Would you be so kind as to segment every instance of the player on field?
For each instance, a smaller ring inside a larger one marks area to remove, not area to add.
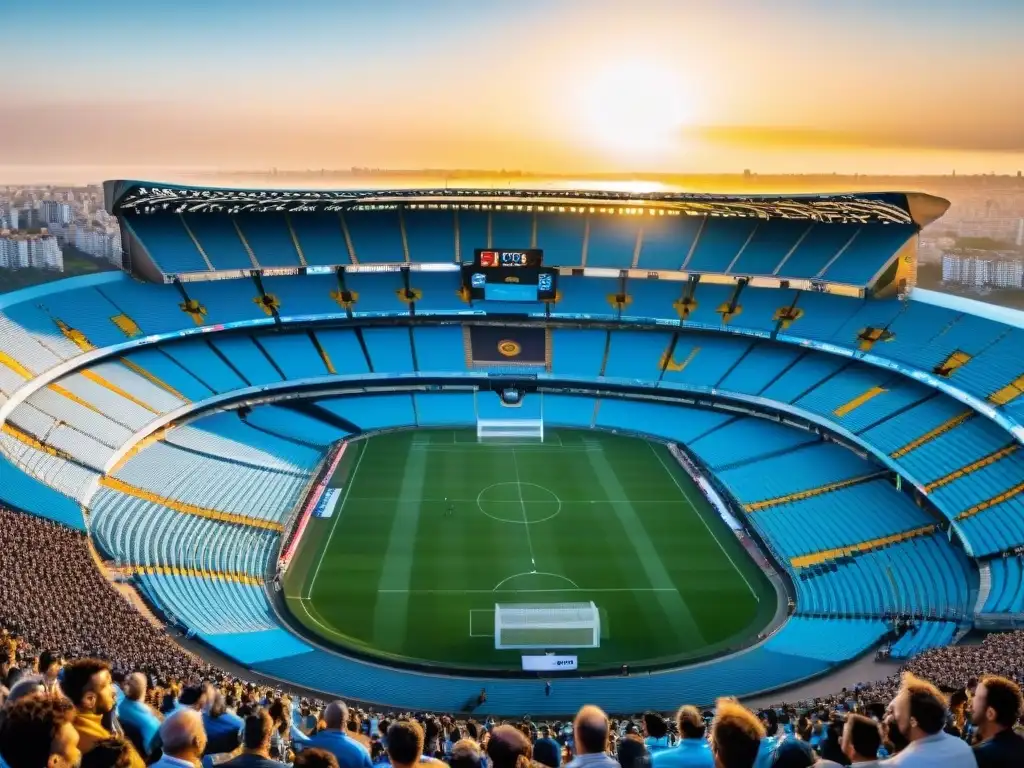
[[[445,516],[452,516],[454,513],[454,504],[452,503],[445,497],[446,509]]]

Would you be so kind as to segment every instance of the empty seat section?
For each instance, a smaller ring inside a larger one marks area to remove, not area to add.
[[[470,425],[475,423],[476,419],[474,399],[474,392],[441,392],[439,393],[418,393],[414,394],[417,422],[421,426],[462,425]],[[504,418],[511,418],[507,414]]]
[[[749,328],[766,331],[774,331],[780,322],[776,317],[778,313],[791,307],[797,295],[796,291],[785,289],[771,289],[753,288],[748,285],[743,289],[738,298],[735,313],[729,322],[729,327],[742,328]]]
[[[775,547],[786,558],[825,552],[861,544],[930,525],[933,521],[907,497],[886,480],[882,479],[862,483],[797,501],[761,509],[750,513],[748,519]]]
[[[316,329],[314,333],[319,343],[321,348],[328,358],[337,375],[352,375],[369,373],[369,366],[355,331],[350,329]]]
[[[228,336],[211,339],[211,344],[240,375],[251,385],[264,385],[283,381],[282,377],[253,338],[246,336]]]
[[[112,420],[134,431],[151,421],[158,415],[159,411],[142,403],[130,399],[117,390],[112,384],[104,381],[90,370],[80,373],[74,373],[59,379],[57,385],[72,396]]]
[[[114,323],[114,318],[121,315],[121,311],[107,300],[105,296],[93,288],[85,288],[56,293],[42,298],[35,302],[37,306],[47,312],[56,321],[61,321],[69,327],[79,331],[96,347],[103,347],[127,342],[130,337]]]
[[[25,301],[5,308],[0,316],[0,352],[33,373],[41,373],[67,360],[79,356],[83,351],[60,331],[49,314],[32,302]]]
[[[724,325],[722,312],[727,309],[736,290],[736,285],[719,285],[707,283],[700,283],[693,295],[697,305],[691,308],[690,313],[685,322],[689,324],[714,327],[718,328]]]
[[[551,266],[582,266],[584,237],[586,225],[586,216],[578,214],[560,214],[536,213],[537,247],[544,251],[544,264]]]
[[[690,271],[724,273],[752,234],[758,222],[753,219],[741,219],[708,217],[688,261],[683,266]]]
[[[953,640],[957,626],[955,622],[942,622],[928,621],[917,625],[896,641],[890,649],[890,657],[896,659],[909,659],[927,650],[948,645]]]
[[[648,216],[643,217],[641,226],[642,230],[641,247],[637,264],[638,269],[675,271],[680,270],[701,228],[703,218],[694,216],[668,215]]]
[[[974,471],[960,476],[932,492],[932,496],[937,504],[942,504],[945,508],[959,513],[1009,492],[1024,482],[1024,456],[1018,451]],[[1016,493],[1016,500],[1020,509],[1024,512],[1024,494]],[[981,515],[987,514],[982,510]]]
[[[631,267],[637,246],[642,219],[636,216],[622,216],[611,214],[594,213],[589,218],[589,235],[587,239],[585,267],[627,269]]]
[[[756,344],[720,382],[719,387],[726,391],[757,395],[773,381],[780,377],[799,357],[802,353],[800,349],[789,345],[780,345],[767,342],[761,342]]]
[[[996,558],[987,562],[991,577],[991,587],[989,595],[981,613],[1012,613],[1017,614],[1024,613],[1024,558],[1018,555]]]
[[[156,349],[144,349],[131,352],[122,358],[123,363],[134,370],[139,370],[144,376],[151,377],[163,386],[170,388],[187,400],[197,402],[210,397],[214,391],[167,353],[169,346]],[[185,342],[195,345],[203,342]]]
[[[164,346],[163,351],[204,386],[216,393],[224,393],[249,386],[211,347],[205,340],[189,340]]]
[[[162,271],[168,274],[207,271],[209,267],[183,225],[180,216],[171,214],[152,214],[126,217],[127,225],[141,241],[145,249],[153,260]]]
[[[903,303],[893,300],[876,300],[869,299],[860,301],[856,306],[856,311],[849,315],[835,330],[828,341],[849,348],[859,349],[865,346],[861,336],[871,329],[881,330],[887,328],[898,319],[903,310]],[[886,353],[902,343],[902,338],[884,338],[872,345],[869,351]],[[918,344],[926,343],[928,337],[916,339]]]
[[[401,272],[369,273],[345,273],[344,280],[347,290],[356,295],[352,311],[354,315],[370,312],[380,313],[409,314],[409,305],[399,299],[398,292],[404,289]]]
[[[721,472],[727,468],[745,464],[761,457],[785,452],[791,455],[797,455],[794,451],[801,446],[820,441],[820,437],[814,433],[755,417],[740,417],[689,444],[691,448],[703,461],[717,472]],[[799,472],[800,464],[790,464],[791,471]],[[763,462],[754,462],[752,466],[764,466]]]
[[[533,213],[500,211],[496,210],[491,213],[491,242],[493,247],[501,249],[520,249],[530,247],[533,240]]]
[[[829,355],[810,352],[803,352],[801,357],[778,378],[764,389],[761,394],[763,397],[780,402],[791,403],[813,388],[827,377],[846,364],[845,360]]]
[[[258,337],[259,343],[267,354],[284,374],[286,380],[309,378],[329,375],[326,364],[306,332],[282,334],[263,333]]]
[[[402,212],[410,262],[431,262],[454,263],[456,259],[455,222],[453,211],[437,211],[408,209]]]
[[[931,482],[945,477],[1003,449],[1012,444],[1012,437],[992,421],[982,418],[972,418],[918,446],[901,457],[900,461],[915,478],[923,482]]]
[[[789,336],[819,340],[832,340],[835,333],[862,305],[862,299],[832,296],[812,291],[799,291],[795,309],[799,315],[789,326],[779,333]],[[845,342],[847,347],[855,347],[855,340]]]
[[[195,453],[156,441],[127,460],[114,475],[118,480],[155,495],[151,500],[167,499],[204,508],[279,523],[288,517],[298,500],[309,476],[256,468]]]
[[[726,374],[756,342],[746,338],[731,338],[709,333],[701,334],[679,334],[671,359],[667,365],[662,379],[666,384],[679,383],[700,387],[715,387]]]
[[[184,287],[190,299],[197,301],[206,310],[202,325],[247,320],[273,324],[272,314],[264,310],[259,303],[261,298],[256,285],[249,279],[235,279],[207,282],[190,282]]]
[[[436,312],[455,312],[468,309],[468,303],[462,299],[460,294],[461,282],[461,272],[445,272],[441,273],[427,272],[411,272],[409,277],[410,288],[420,293],[420,297],[415,302],[415,310],[417,314]]]
[[[916,227],[912,225],[886,224],[871,224],[862,226],[857,236],[834,262],[828,267],[823,276],[827,280],[865,286],[885,265],[910,238],[916,235]]]
[[[796,428],[748,417],[731,424],[706,436],[692,445],[693,450],[712,467],[721,467],[718,477],[741,502],[747,503],[781,498],[813,489],[821,489],[832,484],[877,473],[880,468],[839,445],[822,441],[815,435]],[[743,456],[755,457],[760,454],[766,457],[736,466]],[[749,444],[739,444],[736,438],[744,440]]]
[[[357,263],[393,263],[406,261],[397,211],[346,211],[343,217],[348,230]]]
[[[262,405],[253,408],[245,417],[247,423],[264,431],[305,444],[297,447],[289,446],[287,453],[297,464],[306,468],[312,468],[319,460],[322,454],[315,449],[323,448],[343,438],[347,433],[302,412],[288,408],[270,405]],[[310,446],[315,450],[309,450],[306,446]]]
[[[590,428],[593,423],[596,399],[590,397],[545,393],[543,397],[543,414],[546,426],[568,426],[584,428]]]
[[[117,421],[114,414],[103,413],[98,407],[86,403],[77,398],[68,397],[49,388],[37,390],[24,401],[60,421],[112,447],[116,448],[129,441],[136,427]]]
[[[291,317],[313,315],[332,315],[345,316],[345,309],[330,295],[340,290],[336,275],[333,274],[279,277],[261,277],[265,293],[274,296],[278,301],[278,312],[282,319],[286,320]]]
[[[993,343],[952,374],[956,385],[982,397],[988,397],[1024,376],[1024,329],[1013,328],[1007,331]],[[1017,395],[1018,405],[1022,395]],[[1020,391],[1019,383],[1016,391]]]
[[[179,575],[146,575],[136,577],[144,593],[168,614],[204,636],[210,634],[252,632],[271,629],[277,626],[261,586],[217,579]]]
[[[818,658],[831,663],[837,663],[854,657],[876,644],[889,630],[889,623],[878,619],[824,619],[805,617],[793,617],[786,624],[783,630],[772,636],[765,648],[781,653]]]
[[[7,423],[13,426],[42,443],[61,452],[81,464],[93,470],[102,472],[115,451],[113,447],[106,445],[93,437],[47,414],[25,401],[7,417]]]
[[[308,265],[338,265],[352,263],[344,237],[340,216],[336,213],[292,213],[287,216]]]
[[[235,221],[260,266],[300,266],[301,262],[284,214],[257,213],[259,214],[240,214],[235,217]]]
[[[815,278],[850,241],[857,231],[859,224],[815,224],[799,243],[775,269],[774,274],[784,278]]]
[[[495,245],[489,238],[490,226],[490,214],[486,212],[472,211],[458,211],[456,214],[459,231],[459,260],[464,263],[472,263],[475,249],[489,248]]]
[[[662,331],[637,331],[618,330],[610,332],[610,340],[604,373],[605,377],[639,380],[648,382],[659,380],[664,362],[664,357],[668,352],[672,338],[670,333]]]
[[[959,520],[958,524],[960,529],[970,543],[974,555],[979,557],[1000,552],[1024,545],[1024,494],[1018,492],[1015,496],[994,504],[982,511]]]
[[[462,371],[467,369],[466,352],[464,346],[464,332],[462,326],[422,326],[412,328],[418,370],[425,373]]]
[[[794,250],[802,237],[808,233],[811,225],[805,221],[773,219],[759,223],[753,234],[728,271],[730,274],[745,275],[771,275],[787,254]]]
[[[12,451],[18,452],[17,446],[22,445],[6,435],[0,434],[0,445],[5,450],[0,456],[0,474],[3,478],[0,488],[0,499],[7,506],[58,522],[78,530],[85,530],[85,525],[81,508],[76,498],[80,498],[84,493],[74,496],[64,495],[65,491],[74,491],[72,487],[61,487],[53,483],[54,476],[42,471],[37,478],[32,462],[21,463]],[[96,476],[86,473],[79,478],[87,485]]]
[[[552,369],[555,374],[579,378],[595,378],[601,374],[608,336],[608,332],[603,330],[576,330],[556,328],[552,330]],[[617,373],[608,375],[621,375]]]
[[[243,421],[235,410],[212,413],[188,424],[175,427],[167,432],[163,439],[169,444],[217,459],[223,459],[257,468],[268,469],[295,474],[304,474],[318,461],[318,455],[315,451],[264,431]],[[253,410],[261,410],[262,405]]]
[[[796,405],[807,410],[829,417],[840,417],[839,411],[850,414],[859,407],[858,403],[867,402],[864,398],[882,396],[879,390],[883,389],[882,385],[894,375],[886,370],[849,363],[845,367],[829,377],[821,381],[795,401]]]
[[[408,328],[364,328],[361,333],[375,373],[407,373],[415,370],[410,339],[410,332]]]
[[[194,326],[193,319],[179,308],[182,298],[179,292],[171,285],[155,285],[141,282],[131,279],[125,279],[119,282],[97,286],[96,290],[121,312],[127,316],[145,334],[167,333]]]
[[[383,395],[361,395],[337,399],[318,400],[317,405],[354,424],[364,431],[411,425],[416,424],[411,395],[404,393]]]
[[[184,404],[184,400],[179,396],[170,392],[165,388],[141,374],[132,370],[116,360],[94,364],[86,370],[110,386],[115,387],[128,396],[158,413],[166,413],[179,407]]]
[[[608,316],[617,314],[617,310],[609,301],[609,297],[618,293],[620,282],[613,278],[581,277],[560,277],[558,283],[559,301],[551,306],[551,314],[575,314]]]
[[[869,444],[887,453],[893,453],[957,418],[968,410],[964,405],[953,399],[939,395],[934,395],[929,398],[869,429],[861,435]]]
[[[183,217],[189,228],[213,265],[217,270],[251,269],[255,266],[244,246],[236,228],[234,217],[220,215],[188,214]]]
[[[638,279],[631,279],[626,280],[626,294],[632,300],[622,310],[622,317],[667,318],[678,321],[679,316],[673,304],[681,298],[686,283],[666,280]]]
[[[733,416],[717,412],[661,403],[607,399],[603,399],[599,402],[595,426],[644,433],[688,444],[698,437],[730,420]]]

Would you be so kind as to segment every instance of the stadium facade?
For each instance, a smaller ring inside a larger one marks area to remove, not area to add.
[[[759,197],[513,190],[248,191],[119,181],[106,183],[107,208],[121,220],[126,272],[67,280],[0,296],[0,503],[88,531],[101,553],[123,569],[162,616],[248,668],[319,690],[401,707],[457,711],[486,684],[489,712],[569,712],[582,700],[600,700],[622,711],[675,707],[682,689],[693,702],[776,689],[826,672],[888,641],[903,656],[951,642],[970,627],[1018,627],[1024,616],[1024,317],[915,289],[917,233],[949,206],[937,197],[905,193]],[[782,620],[744,650],[645,676],[566,678],[549,697],[529,679],[444,675],[335,649],[289,609],[277,581],[346,449],[368,434],[407,428],[470,428],[513,412],[555,428],[635,434],[661,440],[786,595]],[[913,630],[893,635],[895,617],[911,621]]]

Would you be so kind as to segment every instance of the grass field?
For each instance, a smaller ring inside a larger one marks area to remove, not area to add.
[[[434,662],[447,666],[492,669],[518,668],[522,651],[494,649],[494,603],[595,602],[603,618],[601,648],[579,650],[581,668],[592,669],[691,659],[747,643],[769,623],[776,607],[774,588],[664,447],[638,439],[581,431],[548,432],[544,443],[478,442],[473,431],[423,430],[382,435],[351,443],[331,485],[344,488],[331,518],[312,520],[284,581],[286,600],[294,616],[314,634],[331,643],[390,658]]]

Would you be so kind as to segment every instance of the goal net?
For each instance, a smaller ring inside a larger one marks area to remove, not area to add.
[[[593,602],[581,603],[529,604],[495,604],[495,649],[547,649],[570,648],[595,648],[600,646],[600,618],[598,609]]]
[[[542,419],[477,419],[477,435],[479,441],[494,438],[518,438],[544,440],[544,423]]]

